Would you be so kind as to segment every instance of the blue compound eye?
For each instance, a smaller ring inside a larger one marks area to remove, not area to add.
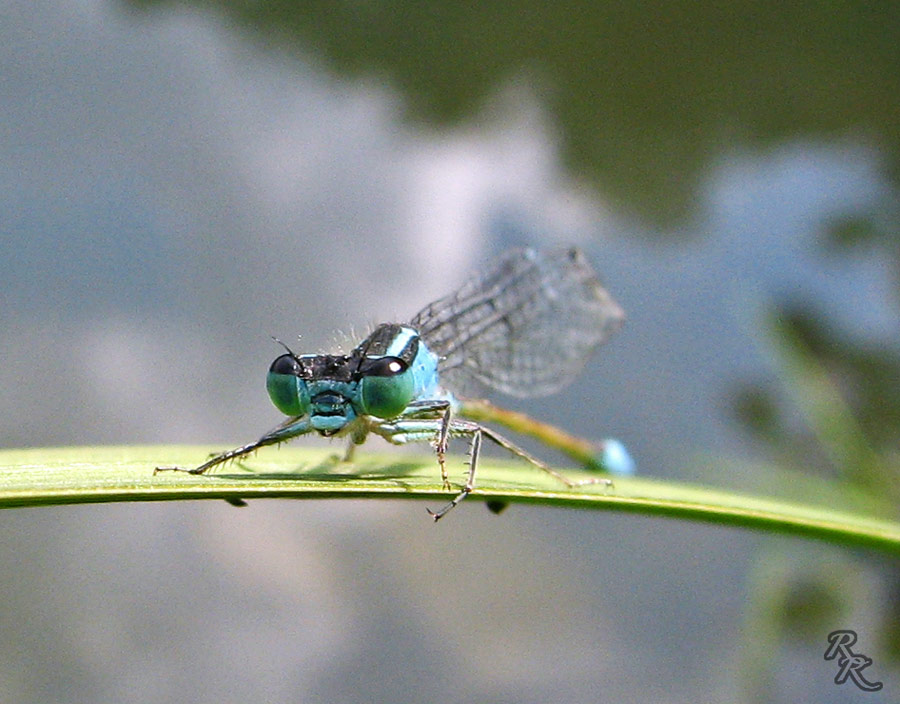
[[[362,377],[360,381],[360,397],[362,410],[365,414],[385,419],[399,416],[413,399],[414,389],[414,380],[408,364],[399,358],[386,356],[373,359],[364,359],[360,366],[359,373]]]
[[[301,366],[292,354],[286,354],[277,358],[272,364],[267,376],[267,390],[274,405],[283,413],[288,416],[302,416],[308,412],[310,404],[308,389],[305,381],[300,378]]]

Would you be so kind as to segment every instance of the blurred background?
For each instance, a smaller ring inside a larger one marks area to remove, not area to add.
[[[256,438],[280,419],[263,387],[276,335],[306,353],[348,346],[376,322],[406,319],[512,245],[581,245],[630,319],[573,386],[552,398],[509,404],[590,438],[619,437],[632,450],[640,474],[828,502],[852,497],[881,515],[897,517],[900,425],[898,300],[900,139],[900,5],[888,2],[579,3],[51,1],[0,7],[0,444],[7,446],[198,442],[229,448]],[[891,702],[900,692],[900,571],[895,560],[798,539],[641,516],[515,506],[498,518],[472,500],[435,527],[416,502],[254,502],[240,511],[220,502],[114,505],[9,510],[0,516],[4,606],[0,614],[0,700],[7,702],[317,702],[428,701],[553,702]],[[886,685],[875,695],[833,682],[836,664],[822,660],[828,631],[857,630],[859,650],[875,660],[866,675]]]

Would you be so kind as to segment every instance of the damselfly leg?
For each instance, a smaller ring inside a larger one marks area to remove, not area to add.
[[[426,510],[437,521],[458,504],[473,491],[483,436],[569,487],[597,484],[612,486],[612,481],[606,478],[596,477],[580,480],[572,480],[535,457],[499,433],[490,428],[469,420],[452,418],[448,409],[439,402],[433,405],[422,403],[414,411],[415,417],[403,417],[397,420],[372,423],[369,430],[394,444],[404,444],[432,439],[438,452],[439,461],[450,437],[470,438],[469,467],[465,484],[456,497],[438,511]],[[441,462],[445,490],[449,489],[447,476]],[[427,417],[438,412],[442,413],[439,418]]]
[[[212,456],[204,463],[194,468],[185,468],[174,466],[155,467],[153,474],[170,471],[186,473],[196,475],[206,474],[212,468],[231,460],[248,455],[262,447],[282,442],[303,434],[310,432],[309,420],[305,418],[289,418],[254,442]]]

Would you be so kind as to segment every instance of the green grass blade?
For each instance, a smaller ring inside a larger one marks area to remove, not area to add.
[[[232,464],[209,476],[195,476],[179,473],[152,474],[156,465],[194,466],[206,456],[209,448],[172,446],[142,447],[107,447],[45,448],[0,451],[0,508],[77,503],[195,499],[322,498],[384,498],[429,499],[436,507],[449,496],[442,489],[435,457],[403,454],[382,455],[362,452],[353,464],[335,463],[323,450],[298,447],[265,450],[242,464]],[[525,463],[485,460],[479,466],[477,489],[467,501],[492,499],[579,508],[615,510],[755,528],[770,532],[803,535],[843,544],[865,546],[900,555],[900,524],[862,513],[666,481],[618,477],[612,490],[597,485],[570,489]],[[566,475],[576,479],[592,475],[576,470],[566,470]]]
[[[808,348],[797,333],[777,314],[771,314],[764,323],[764,331],[784,381],[784,387],[790,393],[812,431],[835,467],[848,480],[857,482],[871,492],[893,491],[889,481],[892,475],[885,468],[880,457],[872,447],[836,383],[825,367]]]

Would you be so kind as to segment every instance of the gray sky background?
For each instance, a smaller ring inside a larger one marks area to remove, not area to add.
[[[295,340],[303,351],[326,349],[384,319],[406,319],[511,244],[581,244],[629,315],[628,323],[570,390],[516,406],[593,438],[614,435],[628,444],[642,474],[742,484],[740,476],[716,475],[697,457],[764,459],[725,416],[731,383],[772,375],[751,312],[779,292],[815,296],[845,326],[873,339],[895,336],[889,266],[876,257],[828,258],[814,239],[829,217],[884,198],[878,153],[862,139],[783,144],[764,153],[733,150],[722,155],[699,194],[698,216],[678,242],[655,239],[563,172],[539,102],[512,85],[478,125],[433,133],[400,122],[398,96],[371,81],[344,82],[309,62],[260,51],[211,17],[176,9],[137,15],[109,2],[19,3],[0,10],[0,333],[0,441],[8,447],[105,443],[243,443],[279,421],[265,394],[264,375],[278,351],[268,336]],[[0,523],[0,560],[7,578],[0,665],[2,701],[416,701],[432,696],[453,701],[595,701],[599,686],[613,702],[636,692],[648,703],[734,700],[744,592],[761,538],[744,532],[624,516],[517,507],[498,520],[473,501],[435,528],[415,504],[254,502],[247,510],[209,504],[77,507],[5,512]],[[794,653],[783,679],[821,702],[839,701],[829,678],[810,673],[821,653]],[[784,549],[842,562],[849,556],[820,546],[784,540]]]

